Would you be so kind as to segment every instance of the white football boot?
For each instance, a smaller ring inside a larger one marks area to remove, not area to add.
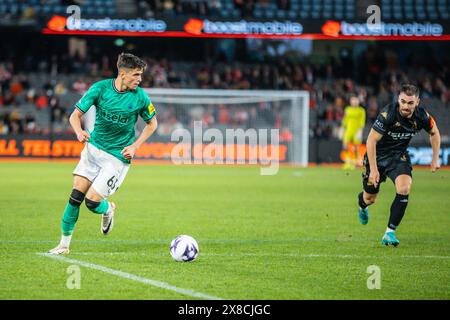
[[[102,215],[101,228],[101,232],[105,235],[106,235],[110,233],[113,227],[114,221],[114,216],[116,205],[112,202],[108,202],[109,206],[108,211]]]
[[[69,247],[62,246],[60,243],[58,246],[48,251],[49,254],[56,255],[62,255],[60,254],[66,255],[70,253]]]

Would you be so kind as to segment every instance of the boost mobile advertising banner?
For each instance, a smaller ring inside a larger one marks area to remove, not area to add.
[[[41,29],[42,34],[123,36],[158,37],[237,38],[294,38],[338,40],[340,39],[357,40],[450,40],[450,27],[448,21],[438,21],[434,22],[422,21],[386,21],[374,26],[368,24],[364,21],[330,20],[292,20],[272,19],[268,20],[209,18],[195,18],[141,19],[113,19],[108,17],[97,19],[84,18],[76,19],[72,17],[59,16],[55,15],[49,19]]]

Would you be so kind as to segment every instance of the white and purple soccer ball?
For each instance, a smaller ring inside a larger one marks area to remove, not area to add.
[[[199,249],[197,241],[193,237],[186,235],[181,235],[172,240],[170,248],[170,254],[174,260],[182,262],[186,262],[195,260],[198,255]]]

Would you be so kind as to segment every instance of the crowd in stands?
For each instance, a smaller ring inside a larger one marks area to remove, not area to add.
[[[148,65],[141,87],[268,90],[305,90],[310,92],[311,136],[324,139],[337,138],[347,100],[350,94],[356,94],[367,113],[367,124],[370,125],[375,119],[381,107],[392,101],[396,95],[401,83],[411,81],[417,84],[421,90],[421,98],[426,100],[432,98],[450,112],[450,73],[447,66],[404,69],[386,65],[376,59],[371,63],[371,57],[363,57],[366,65],[357,66],[363,77],[349,74],[348,69],[339,61],[333,61],[327,64],[319,65],[289,62],[282,60],[272,63],[232,63],[219,62],[212,64],[178,62],[144,57]],[[94,81],[115,76],[114,57],[105,57],[97,62],[91,62],[67,59],[66,64],[55,66],[45,61],[30,64],[30,70],[16,70],[13,61],[0,61],[0,134],[31,133],[47,133],[51,130],[60,133],[70,133],[71,129],[68,120],[68,115],[73,109],[73,104]],[[280,128],[284,127],[276,106],[267,105],[257,109],[242,109],[223,106],[215,110],[205,109],[200,117],[206,123],[215,124],[234,124],[250,127],[253,114],[266,113],[266,119],[269,124]],[[161,123],[171,124],[171,128],[179,126],[189,125],[192,119],[178,111],[166,112],[159,115]],[[46,81],[31,80],[33,74],[43,74]],[[163,135],[167,126],[162,125],[160,129]],[[72,100],[66,98],[71,93]],[[59,73],[54,71],[59,68]]]
[[[217,17],[254,18],[254,11],[260,9],[275,10],[273,9],[286,11],[290,9],[290,4],[291,0],[234,0],[230,1],[212,0],[208,1],[204,0],[137,0],[138,11],[146,18],[184,16]]]

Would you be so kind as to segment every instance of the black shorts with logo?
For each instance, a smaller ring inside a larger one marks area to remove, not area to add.
[[[395,184],[395,179],[400,175],[404,174],[408,175],[412,177],[412,167],[409,154],[406,152],[404,153],[400,153],[394,154],[381,160],[377,160],[377,165],[380,176],[379,183],[375,189],[373,184],[369,183],[370,168],[368,159],[366,154],[365,154],[363,162],[364,171],[362,175],[363,181],[363,187],[364,191],[370,194],[376,194],[379,192],[380,184],[386,181],[388,176]]]

